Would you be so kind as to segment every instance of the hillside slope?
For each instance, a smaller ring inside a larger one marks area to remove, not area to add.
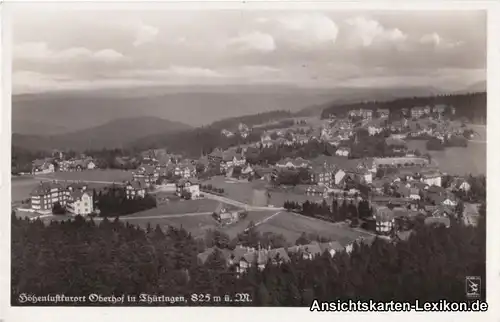
[[[70,149],[77,150],[125,147],[132,142],[141,138],[158,134],[170,133],[190,129],[191,127],[182,123],[162,119],[153,117],[139,117],[135,118],[127,118],[117,119],[96,127],[64,134],[45,136],[33,135],[13,134],[12,141],[13,146],[34,150],[45,149]]]

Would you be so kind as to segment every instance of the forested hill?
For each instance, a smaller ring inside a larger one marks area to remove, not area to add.
[[[269,112],[241,116],[223,119],[219,121],[216,121],[209,125],[209,127],[221,130],[226,128],[231,129],[237,127],[241,123],[251,126],[259,125],[264,123],[292,117],[291,111],[278,110]]]
[[[487,113],[487,95],[484,91],[480,93],[455,94],[420,97],[416,97],[404,98],[387,101],[372,101],[349,104],[337,104],[326,107],[323,111],[321,117],[326,119],[331,114],[342,114],[352,109],[359,109],[359,108],[375,110],[379,108],[387,108],[393,113],[404,108],[410,108],[416,106],[421,106],[441,104],[450,105],[456,107],[456,117],[465,117],[475,123],[485,124]]]
[[[198,157],[202,154],[207,154],[217,147],[221,148],[225,148],[239,144],[244,144],[260,140],[260,134],[267,128],[264,126],[253,130],[248,137],[244,138],[237,136],[227,138],[221,135],[221,130],[226,129],[235,130],[241,122],[249,126],[267,123],[274,121],[278,123],[268,125],[270,126],[279,126],[279,121],[289,119],[293,114],[288,111],[271,111],[252,115],[248,115],[220,120],[213,123],[208,126],[193,129],[175,133],[168,133],[152,135],[138,140],[132,143],[130,147],[134,149],[141,150],[165,147],[170,151],[182,154],[188,157]]]
[[[395,299],[402,301],[435,301],[445,299],[449,301],[466,301],[465,276],[479,276],[485,281],[486,245],[484,212],[477,227],[467,227],[455,220],[450,228],[419,225],[407,241],[391,243],[376,239],[372,245],[355,246],[351,255],[341,252],[332,258],[326,253],[310,261],[292,255],[291,262],[276,266],[269,265],[261,272],[254,268],[239,278],[225,264],[218,251],[211,255],[203,265],[197,262],[197,254],[206,248],[204,239],[195,239],[183,229],[179,230],[170,227],[166,232],[160,228],[143,230],[128,223],[104,220],[97,224],[92,221],[86,221],[79,216],[75,220],[64,222],[52,222],[48,227],[39,219],[33,221],[12,217],[12,258],[11,305],[19,305],[19,295],[24,293],[42,296],[48,294],[64,294],[68,296],[86,296],[94,292],[102,296],[137,295],[143,293],[168,296],[185,296],[188,302],[174,305],[214,305],[214,303],[190,302],[190,294],[223,294],[248,293],[251,299],[249,303],[224,303],[224,305],[277,306],[309,306],[313,300],[328,301],[335,299],[348,299],[389,301]],[[246,247],[256,231],[251,228],[242,237],[242,245]],[[486,298],[485,283],[481,284],[481,300]],[[79,305],[110,305],[105,303],[94,304],[86,302]],[[24,305],[48,305],[45,303],[25,303]],[[158,303],[151,305],[170,305]]]

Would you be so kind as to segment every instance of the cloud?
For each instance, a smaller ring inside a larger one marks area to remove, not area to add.
[[[346,22],[350,28],[350,32],[353,36],[351,44],[355,45],[360,45],[364,47],[368,47],[373,45],[376,43],[396,43],[404,41],[409,37],[398,28],[390,29],[386,28],[377,21],[375,20],[360,16],[357,17],[348,19]]]
[[[434,32],[435,33],[427,34],[423,35],[419,40],[420,44],[443,48],[446,49],[453,49],[457,47],[464,45],[464,41],[452,41],[448,39],[441,37],[438,33]]]
[[[234,47],[238,50],[243,51],[253,51],[265,53],[270,52],[276,50],[276,44],[274,38],[270,35],[262,32],[254,31],[254,32],[242,34],[236,37],[232,38],[227,41],[227,46]]]
[[[327,43],[332,44],[336,41],[339,31],[339,29],[335,22],[326,15],[318,13],[292,13],[288,14],[282,14],[277,16],[263,17],[257,18],[256,22],[261,24],[268,25],[275,28],[275,32],[279,35],[281,40],[296,47],[308,48]]]
[[[135,37],[133,44],[136,47],[143,45],[147,43],[153,42],[156,38],[159,32],[159,29],[153,26],[141,23],[136,32]]]
[[[50,49],[46,43],[42,42],[34,42],[30,43],[24,43],[14,46],[13,51],[13,60],[24,60],[33,62],[52,63],[79,62],[88,61],[92,62],[113,63],[126,60],[126,57],[122,54],[112,49],[105,49],[94,52],[87,48],[83,47],[74,47],[58,51]]]
[[[435,46],[437,46],[439,45],[441,41],[441,38],[437,33],[433,32],[435,33],[423,35],[420,39],[420,43],[425,44],[431,44]]]

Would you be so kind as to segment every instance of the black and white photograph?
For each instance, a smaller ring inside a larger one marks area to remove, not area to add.
[[[148,7],[146,2],[131,9],[116,3],[110,8],[95,2],[80,6],[47,4],[9,3],[9,23],[11,100],[10,251],[10,307],[301,307],[311,311],[414,311],[483,312],[492,309],[486,271],[487,103],[488,11],[484,9],[455,9],[417,10],[306,8],[297,9],[235,6]]]

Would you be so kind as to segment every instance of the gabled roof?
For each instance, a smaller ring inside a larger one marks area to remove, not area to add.
[[[40,196],[49,194],[52,189],[55,189],[64,190],[64,188],[61,184],[53,182],[41,182],[39,185],[34,188],[30,194],[32,196]]]
[[[32,162],[33,167],[41,167],[47,162],[43,159],[37,159]]]
[[[317,243],[309,243],[311,244],[303,245],[297,245],[287,248],[288,252],[297,253],[306,253],[314,255],[312,256],[321,255],[322,251],[320,245]]]
[[[446,192],[447,191],[443,188],[435,185],[431,185],[427,190],[428,193],[431,194],[442,194]]]
[[[379,207],[375,209],[375,216],[377,221],[391,221],[393,218],[394,220],[394,215],[393,211],[389,209],[390,208],[383,206],[385,207]]]
[[[223,152],[218,148],[217,148],[213,150],[209,155],[213,157],[215,157],[222,158],[223,156]]]
[[[450,225],[451,223],[449,218],[445,217],[427,217],[424,221],[425,224],[430,225],[437,225],[442,224],[446,226],[446,227],[450,227]]]
[[[131,186],[134,190],[138,190],[146,188],[145,187],[145,183],[143,181],[139,180],[133,180],[128,182],[127,186]]]
[[[391,137],[387,137],[385,141],[388,146],[403,146],[403,147],[407,145],[405,141],[404,140]]]

